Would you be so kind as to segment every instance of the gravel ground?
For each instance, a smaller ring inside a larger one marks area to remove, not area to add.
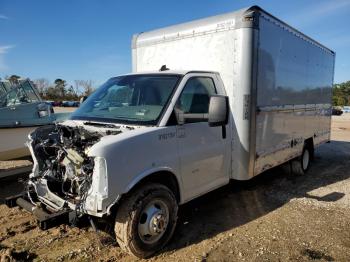
[[[314,162],[306,176],[294,176],[286,174],[279,167],[246,182],[235,182],[180,207],[179,223],[172,241],[162,252],[149,260],[154,261],[301,261],[350,261],[350,114],[333,118],[332,129],[332,142],[321,146],[316,152]],[[0,204],[0,261],[30,260],[47,261],[136,261],[134,258],[122,252],[108,232],[111,230],[107,227],[97,233],[85,224],[74,228],[63,225],[44,231],[37,229],[33,216],[18,208],[10,209]],[[9,194],[22,189],[16,179],[0,181],[6,190],[0,190],[0,201]]]

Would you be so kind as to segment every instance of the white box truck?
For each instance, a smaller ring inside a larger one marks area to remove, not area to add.
[[[132,41],[133,74],[111,78],[84,102],[68,121],[49,127],[42,128],[29,135],[29,144],[35,164],[25,193],[6,200],[9,206],[19,205],[37,215],[41,228],[46,228],[59,220],[68,222],[75,216],[87,215],[91,217],[114,217],[117,242],[121,248],[138,257],[148,257],[161,249],[170,239],[176,226],[178,206],[228,183],[230,179],[247,180],[271,168],[288,162],[294,173],[302,174],[306,172],[317,146],[330,140],[331,100],[335,53],[258,7],[254,6],[242,10],[135,35]]]

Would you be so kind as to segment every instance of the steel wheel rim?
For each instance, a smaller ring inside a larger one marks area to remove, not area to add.
[[[306,170],[308,168],[309,162],[309,151],[306,149],[304,152],[303,156],[302,161],[303,170]]]
[[[169,209],[167,205],[163,200],[159,199],[153,199],[144,207],[140,214],[140,217],[138,223],[138,234],[140,238],[144,243],[149,244],[153,244],[157,242],[164,234],[167,228],[169,221]]]

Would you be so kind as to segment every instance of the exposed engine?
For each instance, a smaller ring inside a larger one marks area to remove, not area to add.
[[[56,194],[64,199],[68,200],[73,203],[79,203],[87,194],[91,186],[94,163],[94,159],[88,156],[88,151],[91,146],[100,140],[104,134],[88,131],[80,126],[73,127],[64,125],[57,124],[40,128],[31,134],[31,146],[38,163],[38,174],[31,179],[46,179],[49,189]],[[115,131],[117,134],[121,131]]]

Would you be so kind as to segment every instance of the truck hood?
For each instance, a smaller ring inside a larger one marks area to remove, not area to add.
[[[74,127],[81,127],[89,132],[96,132],[102,135],[99,141],[90,147],[86,152],[88,156],[92,157],[97,156],[101,156],[105,155],[109,148],[114,147],[115,144],[126,140],[131,137],[138,136],[151,131],[158,127],[152,126],[148,126],[130,125],[120,124],[101,122],[94,122],[78,120],[68,120],[60,124],[65,126]]]

